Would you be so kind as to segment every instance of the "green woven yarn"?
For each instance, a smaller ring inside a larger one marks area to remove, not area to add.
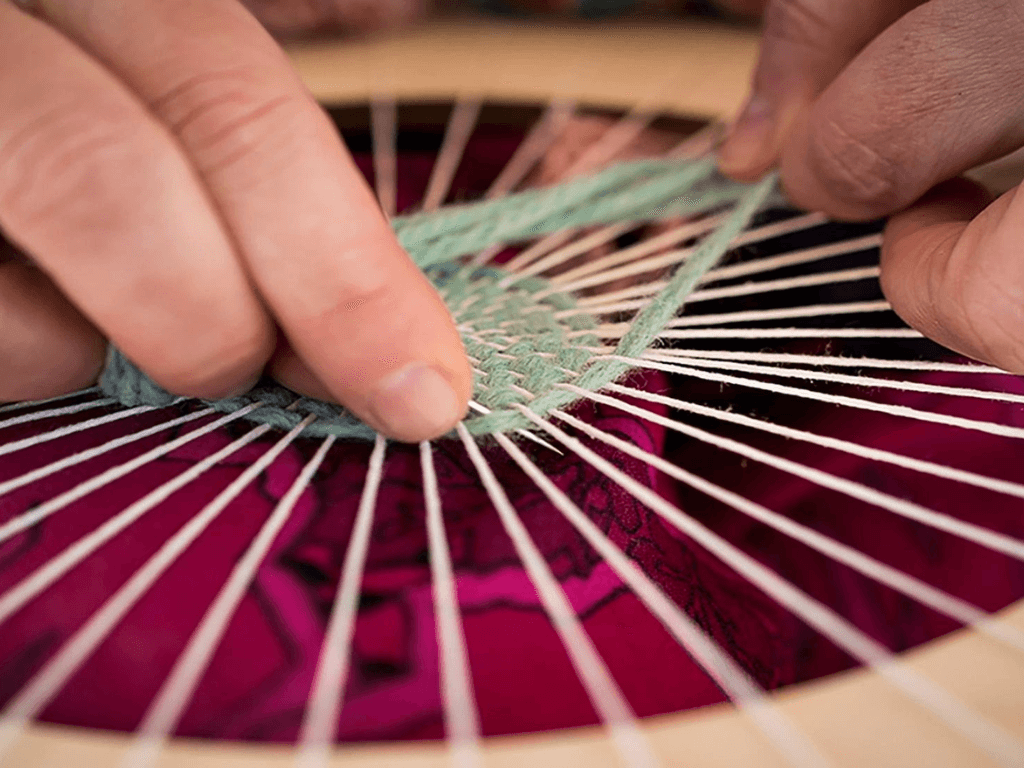
[[[562,229],[703,213],[734,203],[734,208],[724,223],[701,243],[658,295],[637,316],[613,353],[620,357],[636,357],[648,349],[700,280],[726,254],[729,244],[776,190],[774,176],[750,188],[718,177],[711,157],[694,161],[660,160],[629,163],[554,187],[525,192],[492,201],[447,207],[436,212],[395,218],[393,224],[401,243],[436,286],[452,311],[477,374],[473,400],[490,413],[470,415],[465,424],[473,435],[504,433],[533,426],[516,406],[523,405],[541,416],[569,405],[578,398],[558,385],[567,382],[594,392],[629,371],[628,363],[612,360],[591,361],[598,337],[587,332],[598,324],[594,316],[572,311],[577,305],[572,295],[552,290],[550,282],[538,277],[517,280],[512,287],[501,287],[507,273],[499,267],[470,267],[457,258],[503,243],[520,242]],[[374,431],[340,406],[303,398],[277,386],[257,389],[241,397],[208,403],[219,412],[233,412],[258,401],[264,405],[247,415],[247,419],[289,430],[311,413],[317,416],[303,434],[372,440]],[[126,405],[168,405],[176,400],[112,347],[100,384],[105,393]]]

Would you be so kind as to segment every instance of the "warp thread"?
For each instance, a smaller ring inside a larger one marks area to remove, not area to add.
[[[579,397],[558,385],[566,380],[565,370],[576,372],[575,386],[594,392],[620,378],[632,368],[626,363],[608,360],[592,361],[584,347],[597,343],[597,337],[570,338],[567,333],[595,327],[596,321],[588,315],[575,316],[570,324],[553,320],[553,313],[575,306],[571,297],[555,292],[529,304],[533,296],[551,285],[541,277],[519,282],[510,298],[495,296],[495,286],[504,274],[496,267],[477,268],[459,263],[458,258],[501,244],[517,243],[565,229],[702,214],[734,204],[726,220],[696,248],[657,296],[635,318],[613,354],[623,357],[638,357],[649,348],[706,273],[724,257],[731,243],[755,214],[779,196],[774,174],[751,187],[717,176],[713,158],[694,160],[647,160],[621,164],[601,172],[547,188],[526,191],[496,200],[449,206],[434,212],[397,217],[392,223],[400,242],[414,260],[443,291],[450,307],[473,305],[472,299],[485,298],[477,307],[487,307],[487,332],[510,320],[526,323],[527,337],[487,357],[488,384],[477,382],[476,400],[486,400],[493,412],[466,420],[467,428],[477,436],[532,428],[532,423],[513,406],[521,403],[540,416],[571,405]],[[263,404],[246,418],[283,429],[292,429],[310,413],[318,417],[303,433],[311,437],[333,435],[349,439],[374,439],[374,431],[340,406],[302,397],[276,385],[256,389],[240,397],[208,403],[219,412],[233,412],[258,401]],[[179,399],[160,387],[112,346],[100,384],[104,393],[127,406],[145,405],[166,406]],[[488,346],[466,340],[473,353],[488,353]],[[524,399],[522,389],[536,396]],[[466,316],[478,321],[478,312]]]

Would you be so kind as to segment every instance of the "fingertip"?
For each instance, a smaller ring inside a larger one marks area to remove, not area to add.
[[[366,402],[364,418],[390,439],[411,443],[435,439],[450,432],[466,415],[473,388],[473,373],[459,334],[443,302],[437,297],[435,308],[439,317],[432,330],[434,336],[430,354],[395,367],[379,379],[372,387]],[[421,355],[427,349],[420,348]]]
[[[376,249],[374,258],[356,258],[352,264],[362,266],[362,276],[380,269],[380,279],[365,283],[359,291],[339,291],[333,308],[290,326],[286,344],[280,344],[269,369],[273,375],[295,391],[342,405],[386,437],[403,442],[417,442],[436,438],[452,430],[466,413],[472,390],[472,370],[455,323],[438,291],[395,243],[393,248]]]
[[[1017,287],[1024,283],[1024,272],[1017,257],[1020,226],[1012,213],[1013,195],[1005,195],[994,202],[985,188],[964,179],[956,179],[937,186],[909,209],[892,217],[886,229],[881,256],[881,287],[896,313],[907,323],[941,345],[969,357],[1015,373],[1024,373],[1024,350]]]
[[[217,331],[207,343],[183,343],[179,338],[168,343],[174,354],[156,356],[151,349],[142,355],[130,353],[126,345],[125,351],[131,359],[137,359],[148,375],[165,389],[176,395],[207,400],[229,399],[244,394],[252,389],[262,377],[263,369],[273,352],[275,336],[272,324],[266,317],[257,317],[236,332]]]
[[[385,376],[372,387],[365,405],[352,408],[364,420],[387,437],[398,441],[413,443],[437,438],[451,431],[466,414],[472,386],[472,371],[461,346],[458,342],[437,363],[412,362]],[[293,350],[283,335],[268,370],[275,379],[288,388],[304,396],[330,402],[339,400]]]
[[[717,154],[719,170],[727,176],[741,182],[751,182],[759,178],[776,163],[776,139],[777,125],[771,106],[767,99],[755,94],[750,99],[739,115],[729,127]]]
[[[933,298],[935,292],[928,287],[937,284],[936,277],[946,274],[945,262],[953,252],[955,244],[962,238],[971,221],[991,204],[993,198],[982,186],[959,177],[936,186],[912,207],[891,217],[886,226],[880,257],[882,271],[880,281],[884,293],[899,314],[910,324],[931,335],[939,333],[936,327],[946,325],[937,320],[939,302]]]
[[[838,120],[831,117],[830,105],[820,102],[794,122],[780,160],[781,182],[788,197],[796,205],[804,209],[823,213],[837,220],[860,222],[875,220],[890,214],[913,201],[904,199],[905,192],[898,180],[899,170],[867,142],[859,139]]]
[[[45,399],[81,389],[95,383],[104,364],[106,343],[99,331],[63,297],[46,275],[31,265],[19,262],[0,263],[0,326],[4,331],[0,343],[0,402]]]
[[[891,217],[887,225],[887,236],[900,237],[905,233],[912,234],[934,225],[950,223],[967,223],[973,219],[993,202],[994,196],[983,186],[966,178],[958,177],[935,186],[918,201],[906,210]]]
[[[450,432],[465,415],[469,399],[456,390],[462,389],[456,372],[416,361],[390,374],[380,381],[371,395],[368,404],[372,422],[384,435],[399,441],[413,443],[436,438]]]

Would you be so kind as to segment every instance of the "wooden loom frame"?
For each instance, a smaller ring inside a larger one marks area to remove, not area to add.
[[[638,23],[578,26],[448,18],[390,37],[354,42],[320,42],[291,47],[290,55],[314,95],[326,104],[364,102],[378,95],[406,101],[482,97],[494,100],[535,103],[562,97],[601,107],[645,108],[691,116],[728,118],[743,101],[758,42],[754,32],[707,25]],[[972,768],[994,764],[978,749],[892,689],[874,673],[858,670],[791,687],[772,695],[780,709],[839,765],[861,768],[954,766]],[[1024,738],[1024,666],[1011,650],[972,630],[963,630],[904,654],[900,657],[1013,735]],[[782,768],[787,764],[762,735],[729,704],[644,720],[644,728],[665,766]],[[544,734],[487,739],[484,755],[488,768],[539,766],[603,768],[620,764],[614,748],[598,726]],[[35,724],[14,749],[10,764],[26,768],[46,765],[103,768],[117,764],[128,739],[122,735]],[[281,768],[293,765],[294,750],[284,747],[178,740],[165,750],[160,765],[169,768]],[[331,764],[356,768],[435,768],[449,764],[445,743],[340,747]],[[1024,600],[999,614],[1001,620],[1024,631]],[[648,77],[664,71],[665,80]]]

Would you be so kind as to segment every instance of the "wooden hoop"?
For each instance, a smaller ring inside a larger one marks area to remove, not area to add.
[[[381,94],[409,101],[479,96],[494,100],[540,102],[559,97],[614,108],[644,107],[689,116],[728,118],[742,104],[758,43],[753,32],[708,25],[672,24],[557,26],[505,21],[447,19],[391,37],[355,42],[325,42],[291,47],[289,54],[313,94],[324,103],[364,102]],[[788,688],[772,697],[783,711],[838,765],[853,768],[983,768],[995,764],[975,747],[870,672],[859,670]],[[996,724],[1024,740],[1024,664],[1015,652],[974,631],[963,630],[902,655],[902,659]],[[759,732],[729,704],[645,720],[644,727],[665,765],[693,768],[785,768],[786,764]],[[489,740],[484,743],[487,768],[558,767],[612,768],[620,763],[609,741],[597,727]],[[14,748],[8,765],[106,768],[117,765],[128,743],[128,736],[37,724]],[[178,740],[163,753],[162,768],[291,768],[294,752],[288,748]],[[341,747],[331,765],[348,768],[441,768],[448,764],[445,744]],[[996,617],[1024,632],[1023,600]]]

